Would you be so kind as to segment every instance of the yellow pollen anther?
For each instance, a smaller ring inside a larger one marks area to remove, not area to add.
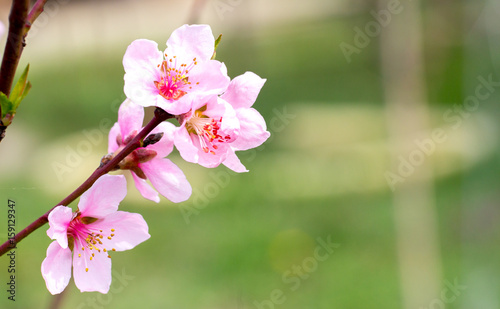
[[[116,234],[111,234],[111,237],[114,237],[115,235]]]
[[[104,248],[103,251],[104,252],[108,251]]]
[[[116,251],[116,249],[114,248],[112,248],[112,251]]]
[[[86,250],[84,249],[86,248],[82,247],[82,251]]]
[[[110,240],[112,239],[110,236],[106,237]]]
[[[108,254],[108,258],[111,258],[110,254],[109,256]]]
[[[85,271],[88,272],[88,268],[86,268]]]
[[[93,257],[91,255],[90,259],[92,262]]]
[[[81,257],[81,254],[78,254],[78,257]]]
[[[111,229],[111,232],[114,232],[115,230],[116,229]]]
[[[95,256],[93,252],[92,255],[93,258]]]

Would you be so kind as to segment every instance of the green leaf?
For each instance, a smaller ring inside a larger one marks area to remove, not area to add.
[[[13,104],[12,103],[9,99],[4,93],[0,92],[0,102],[2,113],[1,117],[2,119],[4,118],[6,114],[11,112],[13,108]],[[6,125],[5,123],[4,125]]]
[[[221,33],[215,41],[214,52],[211,58],[211,60],[214,60],[216,56],[216,50],[221,40],[222,36],[222,35]]]
[[[13,105],[13,109],[15,113],[15,111],[19,105],[21,101],[25,98],[31,88],[31,84],[28,80],[27,82],[27,77],[29,70],[29,64],[28,64],[22,74],[18,81],[14,87],[9,98]]]

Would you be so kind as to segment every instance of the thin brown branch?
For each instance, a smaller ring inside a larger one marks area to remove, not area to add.
[[[38,0],[34,5],[30,12],[26,21],[26,25],[28,28],[31,27],[31,26],[37,18],[43,11],[44,6],[47,1],[48,0]]]
[[[28,32],[36,18],[40,15],[47,0],[38,0],[28,15],[29,4],[29,0],[13,0],[9,20],[9,32],[0,70],[0,92],[2,92],[9,97],[14,78],[21,55],[25,45],[25,39]],[[4,138],[7,127],[3,124],[0,118],[0,142]],[[3,114],[0,106],[0,116]]]
[[[0,69],[0,91],[9,96],[11,90],[14,77],[21,54],[25,44],[24,41],[25,27],[29,6],[29,0],[14,0],[12,4],[9,20],[9,32]]]
[[[141,145],[141,142],[154,128],[167,119],[172,118],[173,116],[157,107],[155,111],[155,115],[151,121],[129,142],[125,148],[112,159],[102,166],[98,167],[87,180],[81,184],[78,188],[60,202],[58,203],[43,215],[21,231],[12,238],[0,246],[0,256],[15,248],[19,242],[34,231],[48,222],[48,215],[54,208],[60,205],[67,206],[91,187],[97,179],[115,168],[121,160]]]

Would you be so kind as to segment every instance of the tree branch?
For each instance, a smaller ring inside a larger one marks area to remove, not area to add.
[[[19,242],[34,231],[48,222],[48,214],[56,207],[62,205],[67,206],[91,187],[98,178],[112,170],[117,166],[120,161],[137,148],[141,146],[141,141],[157,126],[162,122],[174,116],[166,112],[159,108],[156,108],[153,119],[127,144],[125,148],[112,159],[104,165],[99,167],[74,191],[39,218],[15,235],[15,237],[7,241],[0,246],[0,256],[15,248]]]
[[[9,96],[17,66],[23,49],[25,44],[24,40],[26,19],[28,14],[29,4],[29,0],[14,0],[12,4],[9,20],[9,31],[0,70],[0,91]]]
[[[9,97],[14,78],[21,55],[25,45],[25,39],[28,32],[36,18],[40,15],[47,0],[39,0],[37,1],[28,15],[29,4],[29,0],[13,0],[11,10],[9,17],[9,31],[5,49],[0,70],[0,92],[2,92]],[[7,127],[3,124],[0,118],[0,142],[4,138]],[[0,117],[2,114],[1,105],[0,107]]]

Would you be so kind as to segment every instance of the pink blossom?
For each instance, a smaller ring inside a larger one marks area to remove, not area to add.
[[[165,157],[173,151],[173,133],[176,127],[171,123],[167,122],[163,122],[152,130],[151,134],[164,134],[158,142],[142,147],[137,148],[120,163],[120,169],[130,169],[136,187],[144,197],[158,203],[160,200],[157,190],[165,197],[174,202],[181,202],[187,200],[191,194],[191,187],[182,171],[175,164]],[[144,111],[142,107],[135,104],[127,98],[122,104],[119,109],[118,122],[110,129],[108,152],[116,154],[124,148],[129,141],[133,139],[140,130],[142,126],[144,115]],[[148,184],[147,180],[149,180],[156,190],[155,190]]]
[[[142,106],[157,106],[174,115],[178,115],[189,111],[193,102],[196,98],[203,99],[210,95],[222,93],[229,83],[229,79],[225,65],[219,61],[211,60],[215,47],[215,41],[211,29],[208,25],[184,25],[174,31],[167,42],[167,47],[164,53],[158,50],[158,44],[150,40],[140,39],[133,42],[127,49],[123,59],[123,63],[125,71],[125,82],[124,91],[128,98]]]
[[[205,167],[216,167],[226,159],[228,152],[232,150],[229,145],[238,137],[239,131],[239,123],[235,111],[231,105],[216,96],[212,96],[207,102],[201,101],[196,102],[191,111],[178,117],[181,125],[174,133],[174,142],[181,155],[186,161],[199,164]]]
[[[236,156],[235,151],[246,150],[259,146],[270,136],[263,118],[256,110],[251,107],[255,101],[265,81],[254,73],[248,72],[233,79],[226,91],[221,97],[213,96],[207,101],[199,101],[194,104],[191,111],[177,117],[182,125],[174,132],[174,142],[181,155],[186,161],[196,163],[209,168],[215,167],[222,163],[236,172],[243,172],[247,171]]]
[[[269,138],[270,134],[267,130],[265,121],[259,112],[252,107],[256,100],[258,95],[266,80],[251,72],[247,72],[232,80],[227,90],[221,97],[221,99],[228,102],[234,109],[240,126],[239,135],[237,139],[230,143],[230,149],[227,154],[226,158],[222,163],[229,168],[237,172],[247,172],[245,167],[236,156],[235,151],[239,151],[251,149],[259,146]]]
[[[111,260],[110,251],[122,251],[131,249],[149,238],[148,227],[142,216],[139,214],[117,211],[119,203],[126,197],[126,181],[123,175],[104,175],[96,181],[92,187],[81,196],[76,213],[72,212],[71,208],[64,206],[57,206],[51,212],[48,217],[50,227],[47,232],[48,236],[55,241],[50,244],[47,250],[47,255],[41,266],[41,271],[47,287],[51,294],[59,294],[66,288],[71,277],[71,268],[73,268],[74,281],[80,291],[85,292],[97,291],[103,293],[108,293],[111,282]]]

